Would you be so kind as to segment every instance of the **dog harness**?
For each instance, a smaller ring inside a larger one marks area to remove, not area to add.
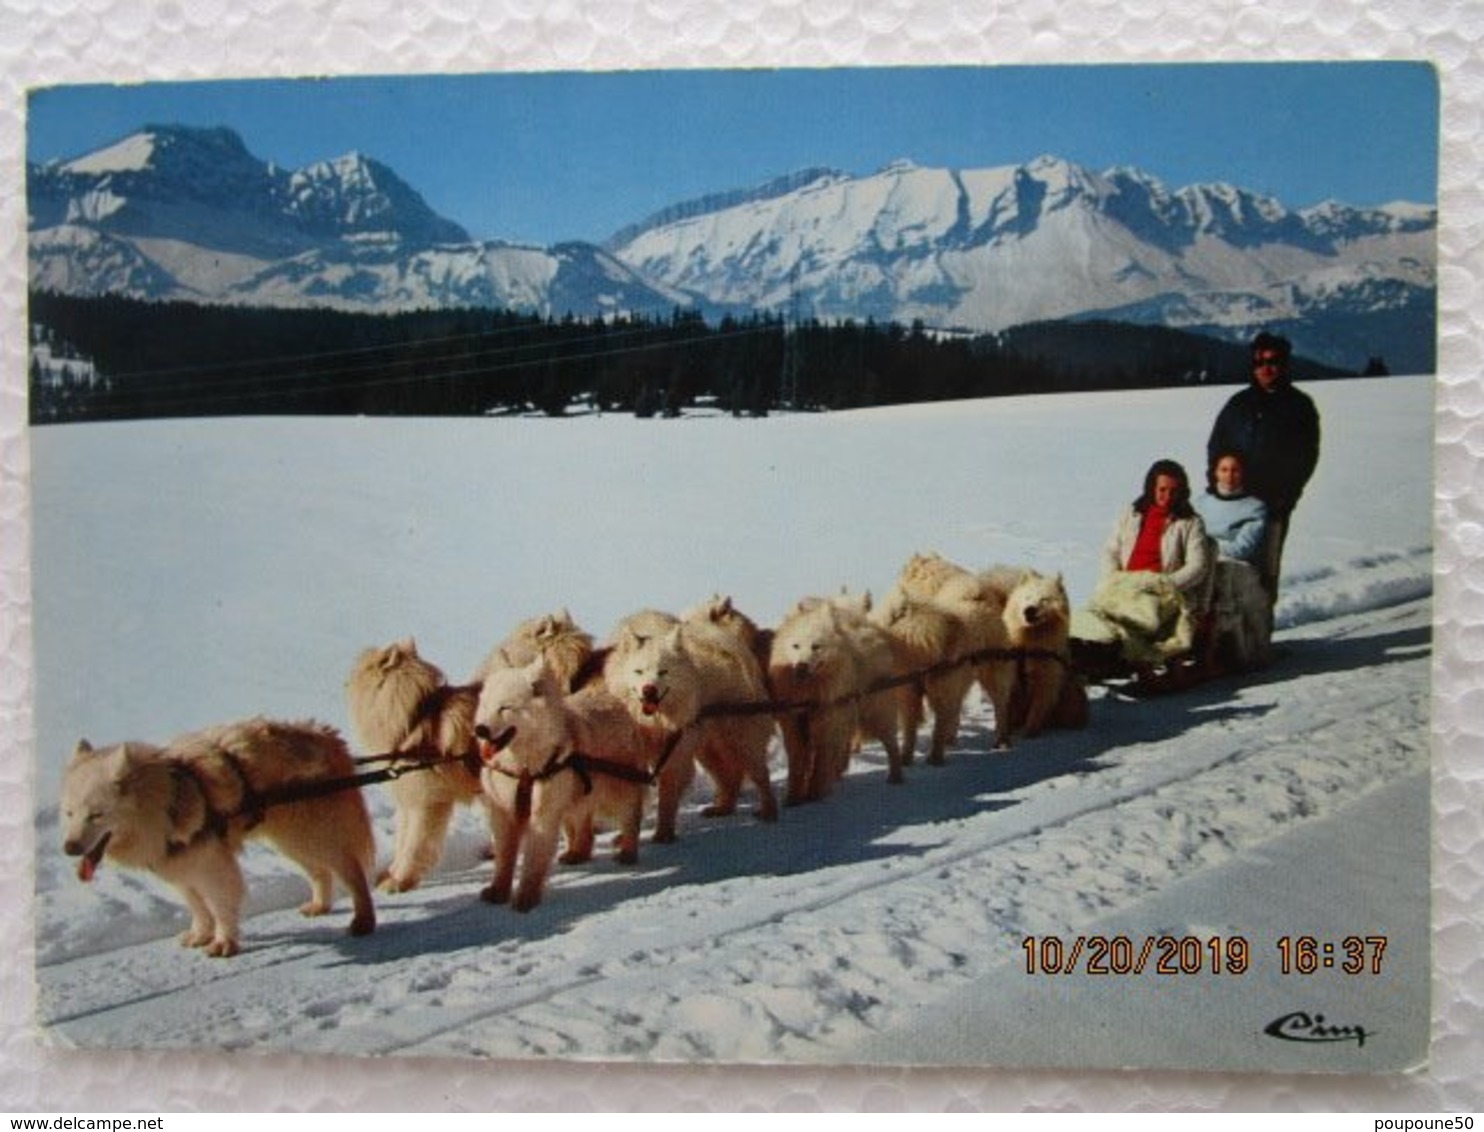
[[[643,786],[652,784],[657,774],[631,765],[573,750],[564,751],[557,747],[540,771],[513,770],[494,762],[484,764],[492,771],[517,781],[515,812],[518,819],[525,820],[529,817],[533,791],[535,783],[549,779],[564,771],[570,771],[576,775],[582,785],[585,796],[594,790],[593,773],[604,775]]]
[[[172,833],[166,844],[166,856],[174,856],[195,846],[208,837],[224,839],[234,818],[244,818],[248,830],[263,821],[268,803],[251,781],[240,758],[226,748],[216,746],[197,759],[178,758],[169,760],[168,769],[172,784],[172,798],[166,809],[174,829],[186,818],[185,790],[192,789],[199,798],[204,814],[201,825],[188,833],[182,830],[183,840]],[[223,811],[213,803],[209,782],[200,772],[199,764],[208,758],[215,758],[228,768],[237,781],[240,793],[240,804],[236,809]]]
[[[525,768],[514,770],[501,765],[498,761],[491,761],[484,764],[489,770],[516,781],[515,814],[517,821],[524,822],[529,819],[532,807],[533,794],[535,782],[548,780],[569,767],[561,761],[563,750],[556,748],[541,771],[533,772]]]

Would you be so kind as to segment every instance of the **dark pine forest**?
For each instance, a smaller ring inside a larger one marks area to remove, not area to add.
[[[760,416],[778,410],[829,410],[953,399],[1246,380],[1246,347],[1162,328],[1092,322],[1034,324],[991,336],[947,336],[893,323],[790,323],[770,313],[710,322],[690,311],[592,321],[483,310],[442,310],[372,316],[319,309],[243,308],[31,293],[30,323],[93,367],[31,368],[31,423],[171,417],[289,414],[443,416],[542,414],[554,417],[592,411],[675,416],[702,406],[737,415]],[[1299,363],[1295,376],[1309,379],[1338,375],[1336,371]]]

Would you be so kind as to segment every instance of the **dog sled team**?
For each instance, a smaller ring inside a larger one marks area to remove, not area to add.
[[[941,765],[955,740],[965,700],[976,685],[993,709],[997,750],[1051,728],[1082,728],[1089,714],[1085,680],[1072,661],[1074,614],[1061,578],[1004,566],[977,573],[933,553],[913,555],[884,599],[848,594],[802,599],[777,626],[766,630],[718,596],[680,615],[645,609],[622,620],[601,645],[564,611],[524,621],[488,655],[468,684],[454,684],[408,640],[368,649],[355,659],[346,682],[347,706],[359,742],[372,756],[356,761],[338,733],[320,724],[249,720],[184,736],[163,747],[133,741],[99,750],[80,742],[64,777],[61,809],[66,853],[79,858],[78,877],[89,881],[104,861],[152,871],[179,890],[192,919],[180,942],[216,957],[237,953],[244,884],[237,858],[245,841],[261,837],[302,868],[312,884],[304,915],[327,914],[337,881],[353,900],[352,935],[374,930],[371,886],[393,894],[416,888],[438,864],[456,810],[473,806],[488,828],[494,872],[481,898],[525,912],[540,903],[553,865],[588,861],[601,828],[612,828],[617,862],[637,863],[645,814],[653,812],[653,841],[674,841],[680,805],[700,768],[713,784],[707,817],[733,814],[746,792],[762,822],[779,818],[769,760],[778,736],[786,765],[782,804],[792,806],[825,800],[865,742],[882,746],[889,783],[903,783],[927,721],[926,762]],[[395,810],[393,846],[379,874],[362,781],[387,778]],[[359,767],[379,760],[390,769],[364,776]]]
[[[490,653],[468,684],[454,685],[407,640],[362,652],[345,683],[352,726],[381,769],[364,775],[339,735],[322,725],[250,720],[185,736],[164,747],[132,742],[98,750],[80,742],[64,776],[61,807],[65,849],[87,882],[105,860],[152,871],[179,890],[191,914],[182,942],[217,957],[236,954],[244,883],[236,858],[245,840],[262,836],[305,870],[312,887],[305,915],[328,913],[336,881],[352,896],[351,934],[373,932],[372,879],[387,894],[415,889],[438,863],[456,809],[474,805],[487,822],[494,872],[481,898],[525,912],[540,903],[552,866],[590,860],[600,824],[614,827],[617,861],[638,862],[642,824],[653,794],[653,841],[674,841],[679,808],[700,767],[714,785],[708,817],[732,814],[748,790],[760,821],[779,818],[769,759],[777,734],[786,760],[785,805],[825,800],[865,742],[884,748],[889,783],[903,783],[928,716],[927,762],[941,764],[956,737],[964,702],[976,684],[993,709],[996,750],[1051,728],[1082,728],[1089,720],[1086,680],[1121,679],[1134,694],[1174,691],[1214,675],[1267,664],[1280,560],[1288,519],[1318,458],[1319,424],[1313,404],[1287,381],[1288,343],[1265,333],[1253,342],[1253,382],[1225,405],[1208,441],[1208,491],[1195,500],[1183,467],[1157,460],[1105,545],[1103,576],[1086,607],[1073,611],[1061,578],[1008,567],[975,572],[935,554],[914,554],[881,602],[846,594],[802,600],[775,628],[764,630],[720,596],[680,615],[648,610],[629,615],[600,646],[564,612],[526,620]],[[395,802],[395,836],[389,863],[374,875],[372,829],[360,785],[386,779]]]

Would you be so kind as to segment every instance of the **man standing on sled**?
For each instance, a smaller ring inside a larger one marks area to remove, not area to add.
[[[1247,490],[1266,504],[1268,517],[1266,545],[1258,560],[1259,571],[1270,602],[1275,604],[1283,549],[1293,511],[1316,466],[1319,455],[1321,421],[1312,399],[1292,385],[1289,373],[1291,346],[1287,339],[1263,331],[1251,345],[1252,383],[1230,398],[1217,417],[1208,442],[1208,463],[1228,453],[1240,456],[1245,469]]]

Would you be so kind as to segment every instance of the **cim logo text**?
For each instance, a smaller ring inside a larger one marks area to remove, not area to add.
[[[1372,1036],[1363,1026],[1326,1024],[1325,1015],[1296,1011],[1277,1018],[1265,1028],[1264,1033],[1281,1040],[1303,1043],[1333,1043],[1354,1041],[1358,1047],[1363,1047],[1367,1037]]]

